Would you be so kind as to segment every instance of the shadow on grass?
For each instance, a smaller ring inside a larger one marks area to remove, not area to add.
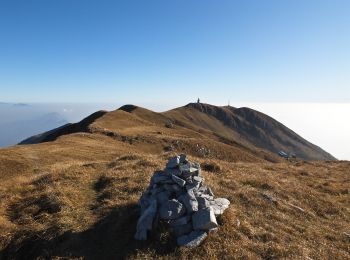
[[[60,234],[57,227],[49,228],[39,233],[35,233],[28,231],[17,234],[12,240],[0,253],[0,259],[49,259],[57,257],[66,258],[101,259],[124,259],[130,256],[136,256],[138,251],[153,252],[158,255],[166,255],[175,251],[175,243],[166,235],[158,236],[155,234],[151,234],[151,238],[147,241],[136,241],[133,237],[135,233],[136,225],[138,217],[138,206],[135,204],[128,204],[114,209],[106,216],[93,225],[91,228],[85,231],[76,233],[70,231]]]

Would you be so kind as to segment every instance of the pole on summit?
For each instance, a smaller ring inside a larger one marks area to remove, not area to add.
[[[200,99],[198,97],[197,103],[200,103]]]

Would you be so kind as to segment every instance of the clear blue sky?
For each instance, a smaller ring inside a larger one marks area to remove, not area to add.
[[[127,0],[123,1],[53,0],[0,0],[0,101],[15,102],[109,102],[127,103],[148,102],[171,102],[175,100],[185,103],[199,97],[210,103],[226,103],[227,99],[234,101],[267,102],[350,102],[350,1],[346,0],[239,0],[220,1],[196,0]]]

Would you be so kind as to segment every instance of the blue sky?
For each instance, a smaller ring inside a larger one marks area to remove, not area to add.
[[[87,102],[152,103],[165,104],[170,102],[185,103],[195,100],[198,96],[208,103],[247,102],[350,102],[350,1],[344,0],[243,0],[239,1],[177,0],[139,0],[112,1],[64,0],[1,0],[0,8],[0,101],[11,102]]]

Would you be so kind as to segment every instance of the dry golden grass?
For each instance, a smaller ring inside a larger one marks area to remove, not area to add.
[[[232,202],[231,206],[219,220],[220,228],[217,233],[210,234],[206,241],[198,248],[192,250],[177,248],[172,237],[160,226],[161,236],[155,231],[150,241],[144,242],[133,241],[137,218],[137,200],[147,185],[153,171],[164,166],[168,154],[142,154],[129,152],[117,154],[112,160],[70,161],[68,165],[57,161],[35,177],[31,176],[1,187],[1,216],[0,220],[1,234],[1,255],[3,259],[12,258],[65,257],[72,258],[81,257],[91,259],[144,258],[219,259],[268,259],[283,258],[344,259],[349,258],[349,238],[345,233],[349,232],[349,162],[293,163],[233,163],[210,158],[210,163],[221,167],[220,171],[204,171],[206,183],[212,187],[216,195],[226,197]],[[206,159],[199,158],[192,158],[205,164]]]
[[[117,123],[104,124],[100,119],[95,123],[93,133],[78,133],[61,137],[55,142],[9,148],[0,150],[0,259],[38,259],[53,258],[74,259],[78,258],[91,259],[279,259],[350,259],[350,162],[280,162],[272,163],[262,159],[266,156],[274,162],[275,156],[267,153],[221,142],[212,133],[195,131],[177,126],[173,129],[147,123],[143,128],[136,124],[144,121],[134,118],[126,128],[119,127]],[[211,233],[201,246],[192,250],[177,247],[174,239],[164,226],[158,226],[147,242],[133,240],[138,216],[138,199],[147,186],[153,172],[164,167],[168,157],[179,152],[189,153],[190,159],[203,163],[205,183],[212,188],[216,196],[229,198],[231,206],[218,220],[220,227],[217,233]],[[204,157],[194,149],[197,145],[211,149],[210,155]],[[174,146],[174,152],[164,152],[164,146]],[[105,131],[115,133],[109,136],[105,135]],[[125,112],[116,115],[129,117]]]

